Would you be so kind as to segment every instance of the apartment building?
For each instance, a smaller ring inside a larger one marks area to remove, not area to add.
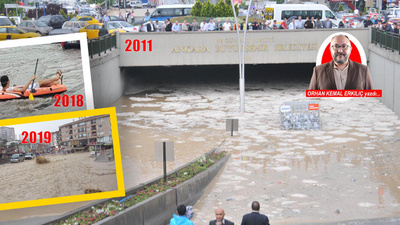
[[[0,138],[4,140],[7,140],[7,142],[10,142],[15,140],[15,132],[14,128],[10,127],[0,127]]]
[[[111,130],[110,119],[109,115],[102,115],[96,116],[83,118],[79,118],[79,120],[60,126],[59,128],[61,139],[59,144],[63,146],[67,146],[78,150],[83,149],[88,145],[99,144],[99,143],[110,144],[112,143],[112,137]]]

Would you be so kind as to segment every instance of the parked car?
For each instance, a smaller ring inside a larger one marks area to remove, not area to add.
[[[83,12],[78,14],[77,16],[83,17],[84,16],[88,16],[95,17],[96,16],[96,12],[94,11],[89,11],[87,12]]]
[[[96,19],[90,16],[78,16],[73,18],[69,21],[82,21],[86,22],[90,24],[97,23],[98,23],[100,22]]]
[[[143,8],[143,3],[140,1],[131,1],[130,4],[131,7],[134,8]]]
[[[72,30],[74,32],[79,32],[79,30],[86,26],[90,24],[91,23],[89,23],[85,21],[68,21],[63,24],[62,29]]]
[[[34,33],[28,32],[22,29],[12,26],[0,26],[0,40],[19,39],[23,38],[27,38],[40,37],[41,35],[37,33]]]
[[[13,26],[13,24],[9,18],[5,16],[0,16],[0,26]]]
[[[86,32],[87,34],[87,38],[90,39],[99,38],[99,34],[98,36],[99,31],[102,27],[103,24],[101,23],[97,23],[95,24],[90,24],[81,29],[79,32]],[[115,33],[113,32],[117,31],[121,33],[124,33],[127,32],[121,29],[118,29],[112,26],[113,25],[108,25],[108,30],[110,34]]]
[[[34,155],[30,153],[26,153],[28,154],[25,154],[25,160],[30,160],[34,158]]]
[[[13,163],[23,162],[24,160],[25,159],[23,154],[13,154],[10,159],[10,162]]]
[[[53,28],[49,26],[48,26],[42,22],[37,21],[27,20],[28,21],[23,21],[18,27],[23,29],[29,32],[34,32],[43,35],[48,35],[51,30],[53,30]]]
[[[126,21],[124,19],[117,16],[109,16],[111,22],[112,21]]]
[[[107,24],[114,26],[113,27],[121,29],[126,31],[127,32],[135,32],[133,31],[134,27],[133,25],[124,21],[111,21]]]
[[[140,28],[141,25],[134,25],[132,33],[133,32],[139,32]],[[148,22],[143,23],[143,26],[147,28],[147,24],[151,23],[149,22],[151,21],[146,21]],[[165,23],[164,21],[159,21],[159,23],[162,27]],[[155,24],[154,20],[153,23]]]
[[[60,15],[47,15],[39,18],[38,21],[42,22],[49,26],[53,27],[54,29],[61,28],[62,26],[66,21],[64,17]]]
[[[394,23],[400,24],[400,18],[392,18],[387,22],[392,25]]]
[[[149,1],[148,3],[144,5],[144,7],[149,8],[156,8],[156,3],[152,1]]]

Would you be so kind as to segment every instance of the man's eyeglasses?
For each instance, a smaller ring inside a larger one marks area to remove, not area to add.
[[[331,47],[335,50],[339,50],[340,48],[344,50],[346,50],[352,46],[344,44],[342,45],[332,45]]]

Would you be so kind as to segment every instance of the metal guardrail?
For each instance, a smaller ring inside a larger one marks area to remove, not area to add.
[[[99,38],[93,39],[89,39],[88,41],[88,45],[89,55],[91,58],[92,59],[94,54],[95,56],[97,53],[100,57],[102,52],[107,53],[107,50],[110,50],[117,47],[117,34],[113,33],[115,34],[108,34]]]
[[[400,35],[390,32],[383,31],[375,28],[372,28],[371,33],[371,39],[372,43],[375,43],[375,45],[379,44],[381,48],[382,47],[386,49],[391,50],[393,51],[391,52],[398,51],[400,55]]]

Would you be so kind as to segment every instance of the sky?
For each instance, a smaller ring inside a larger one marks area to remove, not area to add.
[[[74,120],[78,120],[78,118],[70,118],[72,119],[57,120],[42,122],[33,123],[16,125],[8,126],[6,127],[13,127],[15,130],[16,139],[20,139],[20,135],[21,135],[23,131],[31,132],[32,131],[38,132],[42,131],[44,132],[48,131],[51,132],[58,131],[60,126],[64,124],[72,122]]]

